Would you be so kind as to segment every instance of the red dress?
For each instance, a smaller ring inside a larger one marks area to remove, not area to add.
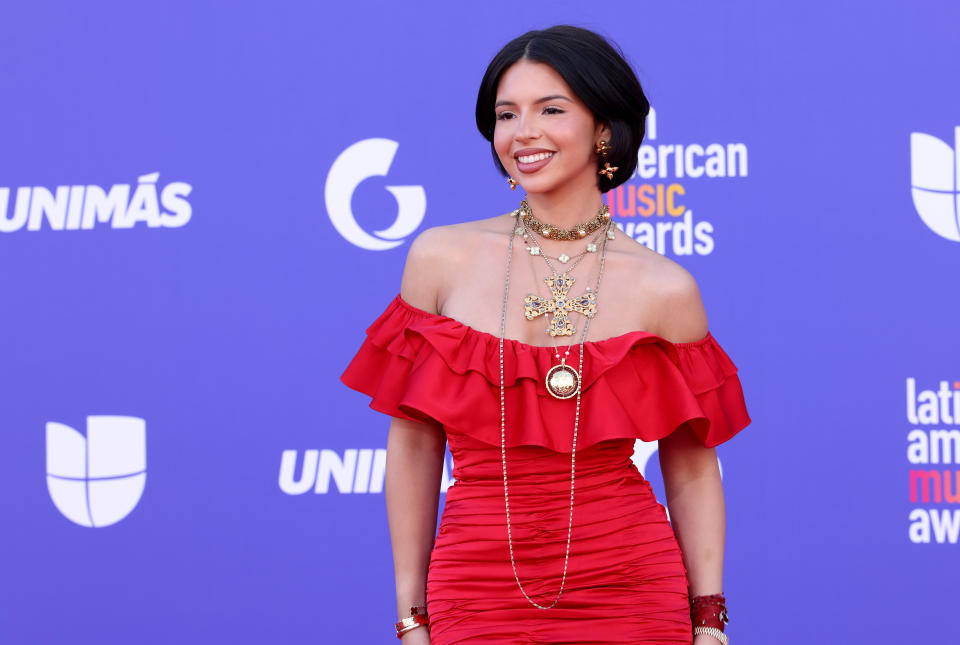
[[[371,407],[386,414],[443,426],[453,458],[455,484],[449,488],[428,571],[427,600],[431,645],[468,643],[507,644],[574,643],[691,644],[687,577],[677,542],[664,510],[631,459],[636,438],[651,442],[670,434],[686,422],[706,446],[717,446],[750,423],[735,365],[710,334],[692,343],[673,343],[643,330],[584,344],[581,413],[577,442],[573,525],[568,569],[562,597],[553,609],[537,609],[524,598],[515,581],[508,550],[501,455],[498,338],[449,318],[415,308],[397,296],[367,331],[367,338],[343,375],[343,383],[372,397]],[[547,392],[543,378],[555,361],[552,349],[504,340],[507,466],[514,555],[520,580],[529,596],[542,605],[551,605],[559,588],[566,548],[570,502],[570,459],[575,399],[557,400]],[[572,346],[568,363],[578,365],[578,346]]]

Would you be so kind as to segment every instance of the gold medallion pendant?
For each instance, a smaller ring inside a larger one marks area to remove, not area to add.
[[[546,387],[549,393],[557,399],[567,399],[576,395],[580,389],[580,375],[574,368],[565,364],[562,360],[561,363],[551,368],[547,373],[545,381]]]

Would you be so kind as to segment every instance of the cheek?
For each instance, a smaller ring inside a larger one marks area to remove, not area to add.
[[[584,128],[582,124],[578,123],[571,123],[566,125],[563,130],[556,133],[557,138],[562,140],[562,143],[567,153],[568,158],[572,161],[581,162],[585,162],[591,159],[593,148],[593,132]]]
[[[493,144],[502,164],[509,169],[509,163],[512,163],[512,159],[510,156],[510,150],[512,142],[512,138],[509,132],[506,132],[506,128],[497,127],[494,133]]]

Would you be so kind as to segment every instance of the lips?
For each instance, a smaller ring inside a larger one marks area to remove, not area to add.
[[[518,171],[527,174],[535,172],[547,165],[556,154],[554,151],[539,149],[523,149],[514,154]]]
[[[528,164],[534,163],[541,160],[548,158],[554,154],[551,152],[543,152],[539,153],[535,153],[526,155],[518,155],[517,160],[523,163]]]

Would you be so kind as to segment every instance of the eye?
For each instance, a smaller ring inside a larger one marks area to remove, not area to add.
[[[565,111],[555,106],[548,106],[542,111],[546,114],[561,114]]]
[[[504,111],[496,114],[496,119],[499,121],[507,120],[513,118],[513,113],[508,111]]]

